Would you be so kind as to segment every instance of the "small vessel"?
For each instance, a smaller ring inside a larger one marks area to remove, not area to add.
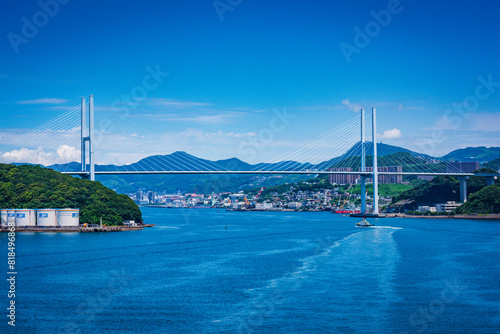
[[[366,216],[364,216],[362,220],[360,222],[356,223],[356,227],[370,227],[374,226],[374,225],[370,223],[366,220]]]

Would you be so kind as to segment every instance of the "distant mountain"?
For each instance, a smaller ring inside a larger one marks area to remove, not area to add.
[[[393,154],[398,153],[408,153],[415,157],[424,158],[432,158],[432,157],[424,154],[412,151],[402,147],[381,143],[377,143],[377,156],[384,156]],[[359,152],[361,152],[361,142],[358,142],[352,146],[343,156],[349,157],[352,156],[359,155]],[[373,155],[373,146],[372,142],[365,142],[365,149],[366,155]]]
[[[394,162],[400,162],[400,165],[411,163],[418,164],[425,163],[425,159],[436,159],[436,158],[420,153],[409,150],[402,147],[390,145],[382,143],[377,143],[377,154],[379,158],[379,166],[387,166],[394,165]],[[340,156],[331,159],[316,165],[315,168],[320,169],[324,169],[331,167],[339,166],[357,168],[360,166],[360,162],[361,142],[356,142],[347,152]],[[370,142],[365,142],[365,151],[367,166],[371,166],[373,158],[373,144]],[[388,159],[383,160],[384,157]]]
[[[453,151],[442,157],[442,159],[449,161],[478,161],[481,163],[485,163],[495,159],[500,158],[500,147],[492,147],[488,148],[484,146],[479,147],[470,147],[462,149],[458,149]]]
[[[228,170],[241,171],[246,171],[251,170],[253,169],[253,165],[247,163],[237,158],[230,158],[232,159],[218,160],[213,163],[223,168]]]
[[[99,175],[96,179],[108,187],[122,193],[132,193],[139,189],[157,191],[176,192],[178,191],[204,193],[227,191],[238,191],[247,188],[273,185],[290,182],[295,182],[311,177],[306,175],[269,176],[249,175],[201,175]],[[300,169],[304,166],[313,166],[309,164],[303,164],[291,161],[272,164],[267,163],[254,165],[244,162],[236,158],[214,161],[199,158],[184,152],[175,152],[168,155],[158,155],[147,157],[129,165],[95,165],[95,171],[105,171],[109,170],[118,171],[167,170],[173,171],[194,170],[223,170],[248,171],[256,169],[269,170],[279,167],[285,170],[296,168]],[[52,169],[63,172],[77,171],[81,170],[81,164],[77,162],[48,166]]]
[[[360,164],[361,143],[357,142],[346,153],[338,157],[316,164],[287,161],[271,163],[250,164],[235,158],[213,161],[196,157],[185,152],[175,152],[171,154],[150,156],[128,165],[95,165],[96,171],[112,170],[117,171],[166,170],[172,171],[193,170],[205,171],[210,170],[231,170],[235,171],[268,170],[323,170],[330,167],[339,166],[358,168]],[[247,187],[266,186],[271,184],[291,182],[307,178],[307,176],[298,176],[294,178],[290,176],[226,175],[118,175],[113,176],[99,176],[98,180],[102,181],[105,185],[120,192],[133,192],[138,189],[175,191],[179,190],[184,191],[211,192],[212,188],[216,191],[232,191],[241,190]],[[435,158],[406,149],[402,147],[380,143],[377,145],[379,158],[379,166],[390,166],[398,163],[407,171],[425,168],[426,160]],[[496,154],[500,157],[500,148],[491,148],[479,147],[456,150],[442,158],[449,160],[469,161],[467,159],[483,161],[478,157],[488,160]],[[80,163],[72,162],[71,163],[48,166],[56,171],[79,171],[81,167]],[[367,167],[372,165],[373,146],[369,141],[365,145]],[[446,163],[433,167],[446,170]]]

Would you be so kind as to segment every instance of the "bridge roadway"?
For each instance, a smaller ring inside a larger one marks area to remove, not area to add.
[[[372,176],[374,172],[360,172],[354,171],[350,172],[332,171],[316,171],[312,170],[298,171],[226,171],[222,170],[218,171],[172,171],[95,171],[95,175],[147,175],[162,174],[179,175],[190,174],[188,175],[197,174],[224,174],[247,175],[255,175],[270,174],[274,175],[279,174],[313,174],[326,175],[333,174],[356,175],[362,175],[368,177]],[[438,176],[453,176],[458,177],[471,176],[494,177],[500,176],[500,173],[436,173],[414,172],[378,172],[378,175],[405,175]],[[86,171],[86,172],[79,171],[77,172],[62,172],[62,174],[82,176],[89,176],[90,172]]]

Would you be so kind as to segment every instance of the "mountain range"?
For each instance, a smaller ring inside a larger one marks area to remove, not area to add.
[[[347,152],[340,156],[315,164],[307,162],[303,163],[291,160],[272,163],[266,163],[250,164],[236,158],[213,161],[196,157],[185,152],[179,151],[166,155],[155,155],[144,158],[134,163],[126,165],[95,165],[95,171],[105,171],[109,170],[118,171],[164,170],[176,171],[191,170],[229,170],[240,171],[263,170],[281,170],[285,171],[292,170],[316,169],[321,170],[340,164],[347,159],[359,156],[361,151],[361,144],[358,142],[350,148]],[[408,153],[416,157],[423,158],[432,158],[432,157],[408,150],[401,147],[381,143],[377,145],[378,149],[378,155],[381,157],[398,153]],[[68,171],[66,172],[79,171],[81,168],[81,164],[77,162],[51,165],[49,168],[59,171]],[[371,143],[367,142],[365,146],[366,155],[369,156],[373,154],[373,148]]]
[[[479,161],[481,164],[500,158],[500,147],[492,147],[488,148],[484,146],[479,147],[471,147],[460,149],[454,150],[441,158],[448,161]]]
[[[134,175],[106,176],[102,175],[97,178],[105,185],[122,193],[131,193],[139,189],[148,190],[173,192],[177,191],[207,193],[213,191],[236,191],[248,187],[269,186],[306,179],[312,177],[305,175],[277,175],[273,176],[255,175]],[[361,146],[358,142],[343,155],[317,164],[286,161],[271,163],[250,164],[236,158],[213,161],[196,157],[185,152],[175,152],[171,154],[150,156],[128,165],[95,165],[96,171],[117,170],[115,171],[166,170],[178,171],[183,170],[230,170],[239,171],[262,170],[296,170],[315,169],[322,170],[339,164],[344,166],[346,161],[356,161],[355,157],[359,157]],[[449,161],[477,161],[484,162],[500,157],[500,148],[475,147],[456,150],[439,159]],[[404,148],[381,143],[377,145],[380,157],[402,154],[410,155],[423,159],[437,159],[432,157],[408,150]],[[59,171],[77,171],[81,170],[81,164],[77,162],[49,166],[49,168]],[[366,156],[372,155],[373,148],[371,143],[365,143]]]

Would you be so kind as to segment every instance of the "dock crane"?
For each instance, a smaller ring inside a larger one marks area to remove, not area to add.
[[[245,195],[244,199],[245,205],[248,207],[246,208],[251,208],[249,207],[255,208],[256,202],[259,199],[262,192],[267,187],[262,187],[264,188],[261,188],[257,195],[253,198],[251,203],[250,203]]]
[[[350,184],[345,193],[347,194],[347,196],[343,203],[342,204],[340,209],[342,210],[348,200],[350,196],[350,194],[348,192],[352,186],[352,184]]]
[[[266,187],[262,187],[258,193],[254,198],[253,200],[253,204],[255,204],[256,201],[260,198],[261,194],[263,191],[264,189],[265,191]]]

